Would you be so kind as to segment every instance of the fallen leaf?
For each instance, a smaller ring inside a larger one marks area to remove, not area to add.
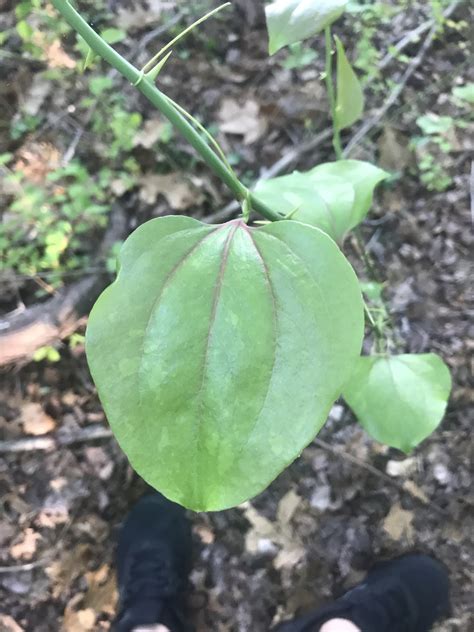
[[[127,30],[141,29],[147,26],[155,23],[160,20],[162,10],[174,8],[174,3],[161,0],[148,0],[146,8],[140,5],[140,3],[134,3],[130,5],[132,8],[128,8],[120,7],[118,13],[118,18],[115,20],[118,27]]]
[[[248,99],[242,104],[230,98],[223,98],[218,116],[220,121],[220,130],[225,133],[238,135],[243,137],[243,141],[247,145],[251,144],[260,138],[267,131],[267,122],[265,118],[261,113],[259,104],[252,99]]]
[[[21,104],[21,108],[23,112],[31,116],[36,116],[47,97],[51,91],[53,84],[50,80],[46,79],[42,73],[37,73],[29,83],[25,93],[20,93]]]
[[[151,205],[157,201],[159,195],[163,195],[171,206],[173,210],[180,211],[186,210],[201,203],[203,199],[202,195],[189,179],[185,179],[181,173],[172,173],[164,175],[150,174],[150,173],[142,176],[139,181],[140,187],[139,197],[144,202]]]
[[[301,505],[303,499],[295,492],[293,490],[289,490],[281,499],[278,505],[277,512],[277,520],[281,525],[285,525],[289,523],[298,507]]]
[[[389,126],[384,126],[383,132],[378,142],[380,154],[379,164],[384,169],[390,171],[401,172],[413,162],[413,155],[409,148],[409,139]]]
[[[24,628],[18,625],[18,624],[12,617],[8,615],[0,614],[0,632],[24,632]]]
[[[83,595],[80,593],[73,597],[67,605],[65,610],[62,628],[64,632],[89,632],[94,629],[96,618],[96,613],[90,608],[75,610],[76,605],[82,601]]]
[[[85,576],[88,584],[88,588],[83,604],[86,609],[90,609],[97,614],[104,613],[113,615],[115,611],[118,599],[118,595],[115,575],[110,571],[110,567],[104,563],[97,571],[88,572]]]
[[[277,545],[280,549],[273,561],[274,567],[278,570],[285,567],[292,567],[304,557],[305,550],[303,545],[289,524],[290,519],[302,499],[297,504],[293,494],[287,493],[280,502],[279,512],[282,522],[273,523],[262,515],[249,503],[244,504],[244,512],[252,527],[246,533],[246,549],[251,553],[272,552],[273,548],[271,544]]]
[[[414,472],[418,469],[419,465],[419,459],[415,457],[410,457],[399,461],[401,460],[390,460],[387,462],[386,469],[387,474],[393,477],[406,476]]]
[[[215,535],[213,531],[209,528],[204,525],[195,525],[193,528],[193,532],[199,537],[202,543],[207,545],[212,544],[215,540]]]
[[[413,496],[417,498],[423,502],[423,503],[427,504],[429,503],[429,499],[420,487],[410,480],[408,480],[403,483],[403,488],[409,492]]]
[[[413,512],[404,510],[398,502],[391,509],[384,521],[383,526],[384,531],[394,540],[399,541],[403,538],[411,541],[413,537],[413,528],[412,524],[414,516]]]
[[[40,404],[32,403],[28,403],[21,408],[21,419],[24,430],[27,434],[35,435],[36,436],[45,434],[53,431],[57,423],[50,416],[45,413]]]
[[[41,535],[30,528],[27,528],[23,534],[21,540],[10,548],[10,554],[14,559],[31,560],[36,551],[38,542],[41,538]]]
[[[168,127],[166,122],[159,118],[154,118],[152,119],[146,120],[141,128],[135,135],[133,142],[135,146],[142,146],[148,149],[152,147],[157,141],[161,139],[164,132]]]
[[[87,570],[87,564],[90,558],[91,551],[89,545],[85,544],[80,544],[72,550],[63,552],[62,556],[45,569],[46,573],[53,583],[53,589],[52,593],[55,600],[65,592],[69,590],[71,585],[75,579],[84,574]]]
[[[69,56],[62,47],[60,40],[56,40],[48,46],[47,46],[45,50],[45,54],[48,64],[52,68],[65,68],[72,69],[76,67],[76,61]]]

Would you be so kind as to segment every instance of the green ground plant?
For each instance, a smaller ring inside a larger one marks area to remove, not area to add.
[[[193,510],[217,510],[231,507],[262,491],[307,445],[324,424],[330,408],[341,393],[368,432],[378,440],[408,452],[436,428],[443,416],[450,390],[450,374],[444,362],[434,354],[400,354],[395,351],[389,312],[383,301],[383,289],[375,283],[361,285],[342,250],[347,233],[354,232],[370,210],[374,189],[388,174],[368,162],[343,159],[343,132],[363,115],[364,100],[362,88],[340,40],[332,37],[331,24],[345,13],[346,0],[319,1],[277,0],[266,7],[270,54],[324,31],[326,68],[325,77],[333,123],[334,161],[260,183],[251,191],[241,182],[213,137],[155,86],[171,45],[166,46],[140,70],[129,63],[88,26],[67,0],[53,0],[54,6],[95,52],[122,73],[181,133],[242,204],[242,217],[215,227],[184,216],[167,216],[142,224],[121,248],[118,278],[101,296],[91,312],[86,335],[87,360],[113,431],[137,473],[167,496]],[[374,335],[371,356],[360,355],[364,331],[364,312]],[[250,226],[252,211],[265,219]]]

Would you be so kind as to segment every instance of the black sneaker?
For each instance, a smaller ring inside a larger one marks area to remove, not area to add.
[[[317,632],[324,623],[335,618],[347,619],[352,622],[364,632],[428,632],[438,619],[448,615],[450,611],[448,574],[443,565],[430,557],[419,554],[411,554],[380,564],[369,573],[365,581],[348,592],[331,605],[309,613],[304,616],[285,622],[274,628],[274,632]]]
[[[117,571],[120,602],[120,610],[113,629],[117,632],[131,632],[135,627],[159,624],[164,625],[174,632],[189,632],[193,628],[187,624],[183,615],[185,608],[185,597],[191,565],[192,549],[191,528],[183,508],[168,500],[157,492],[144,497],[135,505],[122,526],[117,549]]]

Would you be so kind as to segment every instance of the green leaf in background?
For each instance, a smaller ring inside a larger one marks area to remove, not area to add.
[[[260,199],[273,209],[287,215],[291,213],[291,219],[306,223],[321,229],[339,243],[343,241],[345,235],[351,226],[351,217],[355,199],[355,192],[353,186],[337,176],[319,176],[311,172],[295,172],[288,175],[260,181],[255,188],[255,192]]]
[[[367,162],[358,160],[339,160],[332,162],[324,163],[317,166],[312,170],[313,175],[318,175],[318,177],[335,176],[339,177],[354,187],[355,193],[355,199],[351,219],[353,227],[360,223],[366,216],[372,204],[374,188],[381,182],[390,176],[387,172]]]
[[[451,379],[449,370],[440,357],[435,354],[407,354],[398,356],[380,357],[361,357],[349,382],[344,388],[343,397],[356,415],[360,423],[372,437],[379,441],[408,453],[435,430],[443,418],[451,388]]]
[[[353,160],[342,160],[319,165],[307,172],[295,172],[289,175],[258,181],[255,190],[256,195],[270,207],[286,215],[291,214],[291,218],[320,228],[341,244],[347,233],[364,219],[370,207],[375,186],[389,174],[369,163]]]
[[[417,118],[415,123],[420,127],[424,134],[433,135],[446,134],[452,129],[455,124],[455,120],[449,116],[440,116],[434,113],[428,113]]]
[[[338,37],[335,36],[337,57],[337,88],[335,125],[340,130],[350,126],[362,116],[364,108],[364,97],[361,85],[346,56],[342,43]]]
[[[100,32],[101,37],[105,40],[108,44],[113,45],[122,41],[127,37],[127,33],[123,30],[115,27],[111,27],[105,29]]]
[[[273,54],[286,45],[298,42],[314,35],[336,20],[344,11],[348,0],[275,0],[265,7],[267,25],[269,36],[269,54]]]
[[[254,230],[239,220],[219,226],[209,226],[187,217],[170,216],[146,222],[123,245],[118,279],[101,295],[91,313],[86,338],[88,361],[111,427],[134,468],[145,480],[172,499],[194,510],[218,510],[233,506],[262,491],[301,451],[322,427],[329,410],[358,361],[363,333],[363,308],[359,284],[351,266],[334,243],[324,232],[296,221],[279,221]]]
[[[474,104],[474,83],[470,83],[463,86],[459,86],[454,88],[452,92],[454,96],[469,103]]]

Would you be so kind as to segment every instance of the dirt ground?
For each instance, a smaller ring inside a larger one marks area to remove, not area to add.
[[[439,629],[444,632],[468,632],[474,629],[472,606],[474,517],[472,492],[474,303],[472,293],[472,229],[469,205],[470,156],[474,144],[471,126],[456,129],[453,150],[439,158],[452,180],[445,192],[429,191],[422,183],[409,140],[419,133],[415,118],[427,112],[462,116],[446,95],[470,72],[467,39],[467,3],[462,3],[407,83],[398,101],[352,151],[352,157],[372,160],[401,175],[378,193],[373,211],[362,230],[381,276],[387,281],[387,299],[406,352],[438,352],[453,370],[453,393],[442,426],[409,457],[371,441],[342,403],[336,404],[322,433],[266,491],[243,506],[228,511],[192,516],[195,539],[193,615],[199,629],[220,632],[263,632],[278,621],[330,600],[358,581],[375,561],[414,549],[434,554],[448,565],[452,580],[453,614]],[[116,531],[127,511],[145,489],[113,439],[106,437],[65,445],[79,431],[107,427],[87,366],[82,344],[73,347],[63,345],[59,362],[33,362],[8,368],[1,373],[0,434],[0,630],[34,632],[109,630],[116,606],[113,554]],[[290,70],[281,65],[286,53],[267,59],[264,29],[252,3],[240,2],[228,17],[204,26],[199,37],[189,39],[190,55],[172,59],[162,79],[163,88],[196,116],[214,125],[224,146],[239,157],[236,168],[248,181],[328,126],[326,101],[319,77],[322,54],[310,65]],[[126,194],[130,228],[150,217],[177,211],[203,218],[225,206],[230,196],[199,162],[192,161],[184,189],[146,191],[143,182]],[[382,25],[372,39],[382,53],[429,17],[428,3],[413,3]],[[393,61],[383,70],[384,83],[371,84],[367,91],[367,118],[373,116],[421,46],[424,35],[404,50],[409,60]],[[302,153],[289,167],[307,168],[334,157],[327,139],[310,153]],[[43,435],[58,438],[55,449],[12,451],[14,443],[28,436],[38,440]],[[75,132],[58,120],[44,134],[64,152]],[[169,160],[174,172],[182,171],[182,156],[191,156],[183,141],[176,138],[172,155],[165,147],[159,160]],[[134,91],[119,81],[132,109],[142,112],[145,123],[158,117]],[[336,28],[350,50],[361,35],[353,31],[349,15]],[[146,174],[153,169],[153,152],[139,143],[133,150]],[[153,26],[133,29],[122,47],[126,54]],[[85,132],[76,150],[86,158],[92,139]],[[363,277],[364,273],[350,239],[345,250]],[[67,100],[67,95],[48,96],[53,121],[56,105]],[[11,19],[7,4],[1,19]],[[206,37],[214,44],[205,49]],[[321,49],[320,38],[312,46]]]

